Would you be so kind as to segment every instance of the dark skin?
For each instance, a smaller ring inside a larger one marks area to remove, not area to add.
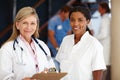
[[[70,16],[70,24],[72,28],[74,35],[75,33],[74,43],[77,44],[81,39],[81,38],[86,31],[86,28],[90,21],[91,20],[87,20],[85,16],[80,12],[73,12]],[[92,72],[93,74],[93,80],[102,80],[102,78],[103,70],[96,70]]]
[[[80,41],[81,38],[86,31],[86,27],[89,22],[89,20],[86,20],[86,19],[82,13],[78,12],[73,12],[70,17],[70,24],[72,28],[73,33],[75,34],[75,39],[74,37],[75,41],[75,45],[78,41]]]
[[[103,70],[95,70],[97,71],[93,71],[93,80],[102,80]]]

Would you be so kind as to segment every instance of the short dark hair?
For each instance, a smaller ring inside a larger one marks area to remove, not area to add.
[[[72,8],[71,9],[69,15],[69,19],[71,15],[73,12],[79,12],[83,13],[83,15],[87,18],[85,19],[90,20],[91,19],[91,15],[89,9],[85,7],[80,6],[76,6]]]
[[[65,12],[65,13],[70,11],[71,7],[67,5],[66,5],[61,8],[61,12]]]
[[[100,5],[98,6],[100,6],[107,11],[106,12],[106,13],[110,13],[111,12],[109,6],[107,2],[102,2],[98,4]]]

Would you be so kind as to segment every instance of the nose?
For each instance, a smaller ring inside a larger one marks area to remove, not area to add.
[[[31,24],[29,22],[27,25],[27,28],[31,28]]]
[[[76,26],[79,24],[78,21],[75,21],[74,24]]]

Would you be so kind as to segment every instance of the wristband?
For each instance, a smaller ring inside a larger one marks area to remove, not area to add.
[[[59,49],[57,46],[56,48],[57,52]]]

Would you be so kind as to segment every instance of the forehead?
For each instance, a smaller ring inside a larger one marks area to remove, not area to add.
[[[85,17],[83,13],[79,12],[72,12],[70,18],[74,18],[72,17],[77,18],[84,18]]]
[[[25,20],[32,21],[36,21],[37,19],[34,15],[30,15],[26,17],[21,21],[27,21]]]

